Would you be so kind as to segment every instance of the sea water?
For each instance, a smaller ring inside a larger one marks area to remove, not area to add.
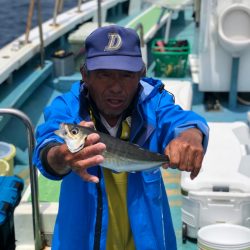
[[[0,49],[5,45],[25,33],[28,14],[29,10],[30,0],[0,0],[0,24],[1,22],[0,29]],[[56,1],[48,0],[40,0],[42,19],[43,22],[48,20],[53,17],[54,7]],[[64,4],[63,11],[73,8],[77,6],[78,1],[64,0]],[[32,21],[32,28],[38,25],[37,16],[37,1],[35,1],[35,6]]]

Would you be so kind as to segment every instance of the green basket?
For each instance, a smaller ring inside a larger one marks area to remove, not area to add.
[[[184,77],[186,73],[187,63],[189,52],[190,54],[190,49],[189,44],[187,40],[176,40],[172,39],[166,44],[165,45],[162,39],[155,39],[152,44],[152,46],[151,51],[156,64],[155,69],[155,76],[158,77]]]

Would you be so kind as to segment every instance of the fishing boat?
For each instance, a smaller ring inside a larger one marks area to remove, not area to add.
[[[16,250],[50,249],[53,229],[58,208],[60,181],[49,181],[38,173],[32,163],[32,154],[35,143],[34,132],[37,126],[43,122],[42,110],[57,96],[69,90],[72,83],[81,80],[79,69],[84,59],[84,39],[97,27],[114,23],[135,29],[140,36],[143,56],[147,69],[147,76],[160,78],[166,89],[174,95],[176,103],[186,110],[191,109],[205,117],[209,123],[211,130],[210,142],[204,160],[202,173],[191,183],[188,174],[175,170],[161,170],[169,199],[177,239],[178,249],[197,249],[197,233],[200,227],[220,221],[228,222],[222,215],[215,217],[216,209],[212,210],[203,205],[205,198],[212,198],[216,191],[216,199],[226,203],[221,197],[222,192],[229,193],[228,185],[220,185],[221,180],[217,178],[217,184],[213,183],[217,168],[221,168],[220,176],[224,176],[225,166],[232,166],[232,172],[241,169],[241,183],[248,182],[250,174],[246,166],[250,166],[250,135],[249,131],[250,115],[250,87],[249,83],[250,73],[250,3],[246,0],[205,1],[193,0],[127,0],[79,1],[76,7],[60,14],[59,11],[62,0],[55,1],[55,8],[51,19],[45,22],[40,22],[34,29],[30,28],[34,4],[31,0],[26,33],[0,49],[0,142],[4,145],[14,146],[13,163],[7,162],[13,169],[12,174],[24,179],[25,185],[21,200],[13,213],[16,245]],[[250,228],[250,190],[248,186],[243,190],[237,181],[235,189],[247,194],[239,201],[244,201],[244,215],[232,222]],[[210,220],[205,220],[200,216],[208,212]],[[207,191],[204,197],[199,191]],[[41,10],[38,3],[38,18]]]

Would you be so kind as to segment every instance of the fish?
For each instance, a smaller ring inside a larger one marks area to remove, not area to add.
[[[120,139],[104,133],[98,131],[93,128],[67,123],[61,123],[59,129],[55,131],[55,134],[62,138],[65,142],[70,152],[75,153],[79,151],[84,147],[85,141],[88,135],[93,133],[97,133],[100,137],[100,141],[106,145],[106,149],[103,154],[104,158],[104,162],[100,164],[102,167],[110,169],[116,172],[134,172],[147,170],[159,168],[161,165],[166,163],[169,164],[169,156],[158,153],[152,152],[128,141],[124,141]]]

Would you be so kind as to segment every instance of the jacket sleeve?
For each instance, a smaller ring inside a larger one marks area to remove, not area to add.
[[[64,143],[64,141],[53,132],[58,129],[59,129],[60,123],[64,122],[69,123],[80,123],[78,112],[79,108],[79,103],[78,98],[69,92],[69,93],[65,94],[54,99],[50,106],[46,107],[44,111],[44,123],[39,126],[36,131],[36,144],[33,156],[33,163],[45,177],[55,180],[59,180],[63,177],[56,176],[51,174],[52,173],[47,172],[42,163],[40,155],[43,148],[50,143]]]
[[[198,128],[203,134],[203,147],[206,152],[208,143],[209,133],[209,129],[208,125],[206,121],[203,117],[192,111],[187,110],[183,110],[180,106],[175,104],[173,95],[168,92],[164,90],[161,94],[156,111],[157,118],[158,122],[158,137],[162,147],[163,152],[167,145],[172,139],[176,137],[182,132],[187,129],[192,128]]]

